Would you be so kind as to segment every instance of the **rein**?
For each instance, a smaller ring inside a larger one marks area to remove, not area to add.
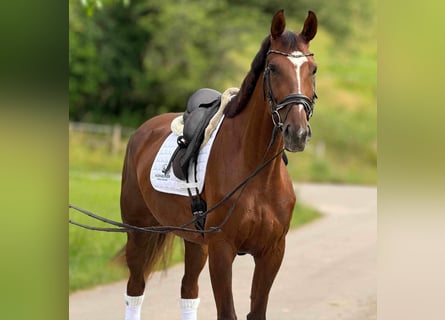
[[[223,221],[217,226],[202,230],[188,228],[188,226],[194,224],[199,217],[196,217],[189,222],[180,226],[161,226],[139,227],[105,218],[88,211],[79,207],[69,204],[68,207],[80,212],[90,217],[111,225],[116,226],[116,228],[96,227],[86,225],[69,219],[69,223],[89,230],[111,232],[142,232],[163,233],[167,233],[175,231],[179,231],[202,234],[220,232],[222,228],[228,221],[248,182],[253,179],[256,175],[269,165],[269,164],[283,153],[284,147],[272,157],[266,161],[264,161],[268,152],[269,152],[275,141],[279,126],[274,126],[270,142],[264,154],[262,162],[253,172],[217,203],[209,209],[202,213],[200,217],[205,217],[229,200],[238,190],[242,189],[227,213]]]

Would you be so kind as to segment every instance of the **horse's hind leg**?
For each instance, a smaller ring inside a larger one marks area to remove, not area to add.
[[[181,290],[181,300],[180,304],[181,308],[181,320],[197,320],[197,309],[200,301],[199,296],[198,278],[206,262],[208,254],[207,246],[197,244],[184,240],[185,248],[185,260],[184,275],[182,279]]]
[[[126,296],[126,315],[125,320],[139,320],[140,316],[141,308],[144,297],[145,285],[146,280],[156,263],[164,252],[164,247],[169,243],[172,236],[173,235],[143,233],[129,233],[126,248],[126,259],[130,274],[127,285]]]
[[[156,263],[165,255],[173,236],[172,234],[165,234],[134,232],[129,232],[127,236],[127,243],[125,249],[125,257],[130,274],[125,297],[126,309],[125,320],[139,320],[144,296],[145,284],[146,279],[153,269]],[[121,195],[121,210],[122,220],[126,223],[137,226],[153,226],[160,225],[146,206],[141,194],[134,175],[131,171],[124,171]]]

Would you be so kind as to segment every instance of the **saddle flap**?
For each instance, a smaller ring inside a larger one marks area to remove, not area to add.
[[[183,115],[183,130],[182,135],[178,139],[178,146],[172,156],[166,169],[167,171],[172,165],[175,176],[180,179],[188,181],[188,172],[191,162],[196,166],[196,160],[198,156],[201,145],[204,139],[205,130],[211,119],[216,113],[221,103],[221,93],[212,89],[205,88],[198,90],[189,98],[186,111]]]
[[[197,135],[202,135],[210,120],[216,112],[219,104],[219,100],[214,107],[202,108],[198,108],[193,111],[187,118],[184,122],[183,134],[184,138],[188,143],[194,139]]]
[[[221,93],[216,90],[208,88],[201,88],[193,93],[188,100],[186,110],[183,117],[185,123],[187,117],[195,110],[199,108],[207,108],[213,105],[216,100],[220,99]]]

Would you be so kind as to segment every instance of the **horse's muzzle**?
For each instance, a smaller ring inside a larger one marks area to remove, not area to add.
[[[311,129],[309,124],[307,124],[306,128],[300,127],[296,128],[290,125],[285,126],[283,133],[285,149],[290,152],[300,152],[304,150],[307,142],[311,139]]]

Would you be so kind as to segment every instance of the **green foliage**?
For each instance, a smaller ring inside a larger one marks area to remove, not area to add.
[[[70,7],[70,119],[104,123],[118,122],[124,125],[137,126],[146,119],[162,112],[183,110],[186,99],[197,88],[206,86],[218,88],[226,75],[234,71],[226,57],[229,48],[232,44],[225,39],[219,39],[221,33],[241,30],[236,23],[225,28],[218,28],[227,17],[226,7],[223,2],[196,1],[192,2],[167,0],[161,3],[153,4],[138,0],[132,0],[128,6],[123,6],[120,2],[111,3],[101,10],[96,10],[92,17],[76,1],[72,1]]]
[[[214,42],[218,37],[218,26],[223,11],[221,7],[212,2],[195,1],[197,2],[179,2],[172,6],[166,6],[150,19],[144,19],[143,23],[147,29],[153,29],[151,40],[147,44],[143,62],[144,68],[147,72],[145,79],[146,83],[140,87],[140,95],[148,91],[152,93],[148,98],[147,108],[155,112],[180,111],[184,109],[185,102],[190,94],[199,87],[218,87],[218,80],[224,72],[228,64],[224,56],[226,41]],[[213,42],[213,45],[207,45]]]
[[[349,39],[361,39],[373,32],[375,2],[350,0],[340,1],[279,1],[192,1],[166,0],[154,3],[141,0],[122,1],[118,0],[99,1],[93,0],[78,1],[70,0],[69,38],[70,42],[70,120],[104,123],[115,123],[135,127],[148,118],[163,112],[183,110],[187,98],[196,88],[211,87],[222,91],[228,87],[239,86],[261,41],[268,33],[271,16],[276,10],[284,7],[289,17],[289,27],[297,24],[299,29],[308,9],[315,10],[319,19],[320,27],[328,32],[332,39],[331,50],[341,44],[349,51],[354,50],[355,46],[346,48]]]
[[[70,1],[70,119],[105,123],[115,122],[122,116],[128,115],[131,120],[132,110],[145,107],[145,102],[140,100],[133,92],[135,82],[142,72],[141,52],[143,52],[149,33],[136,23],[140,14],[140,8],[136,2],[125,8],[121,4],[108,6],[102,10],[97,10],[91,18],[78,3],[78,1]]]

